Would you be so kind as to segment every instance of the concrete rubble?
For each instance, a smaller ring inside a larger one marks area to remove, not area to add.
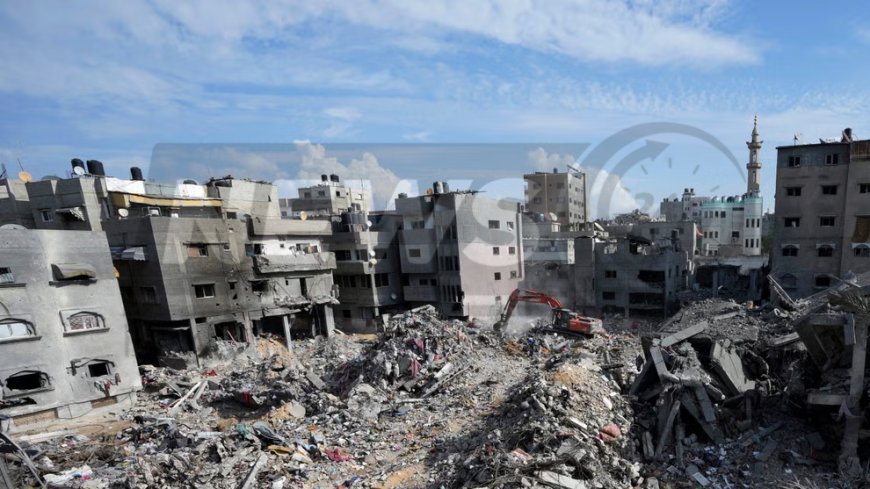
[[[116,412],[106,426],[72,427],[0,439],[0,481],[11,487],[110,488],[206,487],[224,488],[363,487],[735,488],[776,487],[809,479],[821,487],[859,487],[866,482],[867,447],[863,444],[866,322],[836,290],[804,301],[778,300],[791,309],[711,298],[690,303],[654,330],[643,326],[580,339],[532,332],[505,338],[473,323],[441,319],[433,307],[425,306],[392,317],[381,335],[345,336],[294,341],[290,350],[282,339],[263,337],[251,348],[219,344],[213,363],[188,371],[143,365],[141,371],[144,388],[135,407]]]

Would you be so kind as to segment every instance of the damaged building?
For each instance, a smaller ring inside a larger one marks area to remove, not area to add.
[[[590,313],[609,312],[630,315],[666,315],[674,311],[678,305],[677,292],[689,287],[692,268],[692,249],[683,249],[679,226],[672,232],[662,235],[655,232],[656,239],[633,233],[620,237],[609,237],[576,238],[575,243],[575,258],[574,269],[575,309]],[[694,233],[695,225],[689,222],[690,233]],[[651,223],[637,224],[638,229]]]
[[[333,230],[329,243],[330,250],[334,253],[336,261],[334,280],[338,288],[340,305],[336,306],[335,317],[336,324],[344,331],[370,331],[376,328],[384,314],[394,314],[404,309],[403,278],[399,256],[398,230],[402,222],[402,217],[394,213],[381,212],[368,214],[344,211],[333,224]]]
[[[119,277],[120,290],[140,360],[184,366],[212,352],[221,342],[248,343],[256,333],[271,332],[288,337],[292,334],[327,334],[333,329],[332,305],[336,302],[332,280],[335,258],[323,245],[332,230],[329,221],[282,221],[276,187],[269,183],[228,177],[214,178],[202,185],[190,179],[173,185],[145,181],[140,169],[132,167],[130,180],[106,176],[101,163],[89,161],[86,169],[78,159],[72,160],[72,177],[29,182],[23,186],[31,206],[34,228],[68,230],[83,229],[104,230]]]
[[[75,418],[98,408],[127,406],[135,402],[135,392],[142,388],[122,302],[110,256],[105,234],[101,232],[13,229],[0,227],[0,423],[4,424],[2,431],[23,428],[61,418]]]
[[[851,129],[845,129],[839,141],[822,140],[818,143],[777,147],[776,205],[771,275],[791,295],[797,298],[811,295],[850,277],[870,270],[870,159],[870,140],[853,141]]]

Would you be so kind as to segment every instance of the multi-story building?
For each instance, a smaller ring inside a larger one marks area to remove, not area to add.
[[[77,417],[96,408],[132,403],[141,384],[121,297],[105,234],[101,232],[16,229],[0,229],[0,377],[0,414],[12,417],[13,429],[61,418]]]
[[[138,353],[167,364],[186,365],[211,351],[220,339],[232,342],[250,341],[255,333],[274,333],[279,335],[328,333],[333,328],[332,306],[335,302],[331,272],[336,267],[333,254],[324,250],[323,242],[332,232],[329,221],[281,221],[276,187],[268,183],[223,177],[200,185],[190,179],[176,185],[145,182],[137,168],[132,169],[130,180],[104,176],[101,166],[78,170],[74,159],[72,178],[26,183],[35,228],[80,229],[104,229],[117,268],[124,303]]]
[[[700,225],[701,243],[699,252],[700,256],[760,256],[762,251],[762,223],[764,215],[763,202],[760,193],[760,174],[762,166],[759,155],[763,142],[759,138],[756,117],[751,135],[751,140],[746,143],[749,150],[749,160],[747,164],[747,192],[739,196],[708,197],[696,196],[693,188],[685,188],[681,199],[665,199],[660,205],[661,214],[668,222],[683,221],[694,221]]]
[[[700,196],[696,196],[694,188],[685,188],[681,198],[676,198],[672,200],[665,198],[660,205],[660,214],[665,220],[670,222],[687,221],[701,222],[701,209],[702,204],[711,199],[708,197]]]
[[[851,130],[846,129],[840,142],[829,142],[777,147],[776,203],[771,275],[791,294],[797,297],[803,297],[835,284],[852,274],[859,274],[870,270],[870,140],[852,141]]]
[[[544,172],[538,172],[524,175],[526,208],[527,212],[542,216],[542,220],[557,222],[567,231],[580,229],[587,220],[586,189],[586,177],[584,173],[572,170],[560,174],[555,168],[552,173]]]
[[[575,293],[574,308],[588,313],[615,312],[627,315],[668,315],[678,306],[677,292],[689,286],[692,263],[691,250],[682,249],[679,229],[676,234],[650,233],[657,238],[647,238],[633,233],[625,237],[587,238],[577,238],[575,245],[574,283]],[[683,235],[695,232],[695,223],[689,223],[691,230],[683,230]]]
[[[404,299],[409,305],[434,303],[444,315],[454,317],[498,317],[509,295],[524,276],[522,246],[522,222],[519,204],[488,199],[473,191],[457,192],[443,192],[444,186],[436,184],[429,195],[414,197],[401,196],[396,199],[396,213],[402,217],[402,226],[399,232],[399,243]]]
[[[304,218],[327,219],[349,210],[365,213],[369,212],[369,194],[360,182],[357,188],[351,183],[342,183],[338,175],[329,175],[323,174],[319,184],[310,187],[298,188],[298,198],[284,198],[280,199],[281,216],[287,218]]]
[[[329,247],[336,257],[336,269],[334,273],[334,280],[338,288],[340,305],[336,307],[335,321],[338,326],[344,331],[370,331],[375,328],[384,315],[399,312],[404,306],[402,273],[399,256],[398,231],[403,219],[395,213],[381,212],[366,215],[361,212],[343,212],[333,226],[333,232],[329,242]]]

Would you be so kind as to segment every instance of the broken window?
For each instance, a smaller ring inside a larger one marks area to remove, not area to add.
[[[350,250],[334,250],[336,261],[349,261],[352,259]]]
[[[15,283],[14,276],[10,268],[6,267],[0,267],[0,284],[8,284]]]
[[[798,256],[798,252],[799,248],[797,246],[793,245],[785,245],[784,247],[783,245],[781,252],[782,252],[782,256],[787,257],[793,257]]]
[[[793,289],[797,287],[797,277],[792,274],[785,274],[780,277],[779,281],[782,287],[788,289]]]
[[[5,380],[3,384],[3,388],[5,396],[13,396],[34,391],[50,389],[51,383],[48,374],[35,370],[25,370],[9,376]]]
[[[832,257],[833,255],[834,250],[833,246],[827,245],[822,245],[817,248],[817,256],[820,257]]]
[[[870,193],[870,183],[860,183],[859,186],[859,193]]]
[[[489,229],[500,229],[500,222],[496,220],[490,220],[489,219],[488,224]]]
[[[870,241],[870,216],[856,216],[856,223],[852,238],[852,242],[857,243],[862,243]]]
[[[42,219],[42,222],[52,222],[53,220],[53,214],[52,214],[50,209],[44,209],[39,211]]]
[[[215,289],[214,284],[200,284],[198,285],[194,285],[195,297],[198,299],[209,298],[213,298],[215,295]]]
[[[139,288],[140,302],[144,304],[159,304],[156,288],[152,286],[143,286]]]
[[[785,227],[787,227],[796,228],[800,226],[800,218],[798,217],[785,217],[784,219],[784,223]]]
[[[263,293],[269,290],[268,284],[269,286],[269,280],[255,280],[250,282],[251,284],[251,291],[257,293]]]
[[[187,257],[204,257],[208,256],[208,248],[207,244],[197,243],[187,244]]]
[[[89,281],[96,280],[97,276],[95,268],[88,264],[74,263],[63,263],[61,264],[53,264],[52,266],[53,274],[57,282],[75,281]]]
[[[492,254],[495,255],[499,255],[500,253],[500,248],[498,247],[493,247],[492,250]]]
[[[836,220],[834,216],[820,216],[819,221],[819,225],[823,227],[830,227],[835,226],[835,220]]]
[[[831,286],[831,277],[828,275],[817,275],[815,278],[815,287],[826,288]]]
[[[507,221],[506,223],[508,231],[509,230],[514,230],[514,224],[512,221]]]
[[[801,187],[785,187],[786,195],[786,196],[790,196],[797,197],[801,196]]]
[[[821,185],[822,194],[825,195],[836,195],[837,193],[837,185],[823,185],[822,187]]]
[[[839,161],[839,154],[829,154],[825,156],[825,165],[837,165]]]
[[[649,283],[661,283],[665,282],[665,272],[656,270],[640,270],[638,273],[638,279],[644,282]]]
[[[617,271],[615,270],[605,270],[605,278],[608,278],[613,279],[617,278]]]
[[[799,156],[790,156],[788,157],[787,166],[790,167],[800,167],[801,165],[801,157]]]
[[[857,257],[865,258],[870,257],[870,246],[862,245],[854,247],[854,256]]]
[[[94,378],[112,375],[112,368],[114,365],[113,363],[105,360],[93,360],[88,362],[87,366],[88,370],[88,377]]]
[[[8,340],[12,339],[31,338],[36,336],[35,327],[31,322],[23,319],[13,318],[6,318],[4,319],[0,319],[0,341]]]
[[[94,312],[84,311],[78,311],[74,312],[62,312],[61,314],[66,332],[78,332],[90,330],[99,330],[106,329],[105,321],[103,316]]]

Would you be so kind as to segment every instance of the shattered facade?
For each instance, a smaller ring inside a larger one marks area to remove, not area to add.
[[[772,275],[792,297],[806,297],[850,277],[870,270],[870,198],[870,140],[852,141],[850,136],[841,142],[828,142],[778,147],[774,243],[771,251]]]
[[[8,427],[12,431],[56,419],[78,417],[96,408],[131,405],[141,384],[127,323],[105,236],[103,232],[12,229],[0,230],[0,369],[0,423],[11,423]]]
[[[403,287],[397,230],[403,220],[400,215],[385,212],[366,214],[359,212],[342,212],[338,222],[333,222],[333,232],[329,241],[329,248],[336,256],[334,280],[338,289],[340,305],[335,308],[335,322],[342,331],[373,331],[381,324],[383,315],[396,313],[404,308]]]
[[[667,315],[675,309],[678,303],[676,292],[689,287],[692,262],[690,251],[681,249],[680,240],[665,236],[652,240],[640,236],[630,235],[626,237],[600,239],[594,238],[577,238],[575,242],[574,287],[575,292],[574,309],[589,312],[612,312],[627,315]]]

